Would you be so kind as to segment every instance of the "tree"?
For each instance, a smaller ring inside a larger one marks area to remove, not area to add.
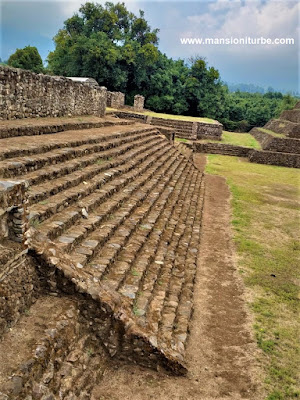
[[[100,85],[105,85],[111,90],[120,90],[128,92],[129,87],[131,92],[137,91],[147,80],[149,70],[159,57],[157,46],[158,40],[157,29],[151,30],[141,10],[138,17],[127,10],[123,2],[115,4],[108,2],[104,5],[88,2],[80,7],[79,12],[64,22],[64,26],[54,38],[55,50],[48,55],[49,70],[55,74],[74,76],[88,76],[97,80]]]
[[[27,46],[22,49],[17,49],[15,53],[10,56],[7,62],[7,64],[13,67],[18,68],[26,69],[38,73],[44,72],[44,69],[42,59],[36,47],[32,46]]]

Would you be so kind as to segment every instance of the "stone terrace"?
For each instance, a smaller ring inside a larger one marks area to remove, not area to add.
[[[2,347],[10,343],[25,322],[22,313],[28,309],[40,316],[39,309],[52,308],[51,294],[66,300],[56,300],[59,317],[49,315],[49,321],[44,323],[47,332],[59,324],[60,318],[67,320],[78,312],[78,326],[88,327],[91,337],[96,337],[110,355],[154,368],[159,364],[174,374],[185,374],[184,357],[193,305],[193,289],[199,245],[204,189],[202,175],[194,166],[190,159],[180,153],[170,140],[172,136],[166,129],[162,135],[156,127],[113,118],[82,117],[80,121],[76,118],[17,121],[2,121],[0,128],[0,178],[2,183],[16,181],[25,182],[26,200],[6,210],[8,214],[14,209],[26,220],[22,227],[27,229],[25,243],[17,248],[7,238],[2,240],[0,250],[3,263],[0,279],[0,296],[9,296],[10,302],[4,304],[1,313],[3,338]],[[39,367],[33,380],[31,373],[19,372],[23,385],[7,385],[3,393],[10,393],[17,388],[20,396],[46,373],[52,364],[55,376],[58,370],[52,361],[57,354],[44,344],[44,367]],[[58,333],[71,349],[74,344],[70,338],[74,329],[78,341],[87,342],[87,328],[80,336],[72,324],[68,328],[60,327]],[[28,267],[22,276],[23,267],[11,268],[12,253],[27,258]],[[27,330],[32,337],[30,343],[40,344],[42,333],[32,327]],[[26,304],[21,308],[18,290],[26,286]],[[24,349],[22,365],[29,360]],[[12,369],[3,373],[11,377]],[[14,359],[14,374],[18,367]],[[33,360],[39,364],[37,355]],[[30,256],[25,255],[28,247]],[[15,278],[16,284],[10,285]]]

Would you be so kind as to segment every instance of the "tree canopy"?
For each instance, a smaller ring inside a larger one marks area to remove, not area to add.
[[[278,115],[283,108],[290,108],[296,103],[294,98],[288,99],[273,91],[266,94],[237,92],[230,93],[227,86],[222,83],[219,72],[200,56],[192,57],[187,64],[184,60],[173,60],[158,50],[158,29],[152,29],[145,18],[144,12],[139,10],[139,15],[135,15],[127,9],[124,3],[110,3],[100,4],[88,2],[79,8],[78,12],[64,22],[64,26],[54,38],[55,50],[48,55],[48,71],[55,75],[92,77],[101,85],[106,86],[109,90],[126,92],[126,104],[132,104],[134,95],[138,93],[146,97],[146,107],[159,112],[214,118],[223,123],[226,129],[235,130],[248,130],[255,126],[263,125],[271,118]]]
[[[22,49],[17,49],[9,58],[7,62],[8,65],[16,68],[20,68],[30,70],[34,72],[39,73],[43,72],[44,70],[42,59],[39,53],[37,48],[33,46],[27,46]]]

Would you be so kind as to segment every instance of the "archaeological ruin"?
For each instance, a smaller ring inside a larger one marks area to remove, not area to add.
[[[189,158],[181,154],[173,144],[174,129],[108,115],[104,117],[107,90],[64,78],[41,75],[0,66],[1,101],[0,114],[0,225],[0,330],[2,338],[0,352],[7,348],[6,361],[0,368],[0,397],[21,399],[34,392],[33,398],[56,398],[58,391],[67,399],[73,386],[79,391],[85,389],[83,375],[91,384],[97,380],[96,371],[90,369],[71,376],[62,374],[62,368],[79,365],[87,347],[93,349],[95,368],[104,350],[113,358],[154,368],[160,366],[170,373],[178,375],[186,374],[185,352],[193,306],[193,290],[199,246],[204,190],[202,175]],[[26,328],[21,344],[15,337]],[[19,357],[12,360],[10,352],[20,352]]]
[[[299,103],[293,111],[283,113],[282,121],[270,122],[268,127],[281,132],[284,124],[288,131],[283,138],[271,136],[258,128],[252,133],[262,144],[262,152],[233,146],[225,148],[221,142],[222,124],[157,118],[142,113],[145,98],[136,95],[132,109],[124,109],[125,97],[123,93],[109,92],[104,88],[82,80],[48,76],[27,71],[0,66],[0,337],[0,349],[3,359],[0,369],[0,399],[28,399],[56,400],[88,399],[89,389],[99,381],[104,357],[126,363],[136,364],[176,375],[188,374],[185,358],[194,304],[193,294],[198,261],[205,188],[203,174],[193,163],[193,152],[218,152],[245,157],[251,161],[299,167]],[[187,143],[174,144],[175,137],[188,139]],[[105,111],[107,106],[119,110]]]

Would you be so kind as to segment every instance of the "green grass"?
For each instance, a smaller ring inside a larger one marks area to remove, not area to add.
[[[176,142],[180,142],[187,143],[188,141],[188,140],[184,138],[180,138],[176,137],[175,140]]]
[[[222,138],[221,142],[224,143],[241,146],[248,147],[256,149],[261,149],[261,147],[259,143],[251,134],[247,133],[241,133],[223,131]]]
[[[272,131],[268,129],[262,128],[257,128],[261,131],[265,133],[267,133],[275,137],[285,138],[287,137],[283,134],[277,133]]]
[[[300,177],[299,170],[288,168],[255,164],[240,161],[238,158],[218,155],[209,155],[206,172],[226,177],[232,194],[232,198],[234,239],[239,258],[239,271],[246,285],[252,294],[253,299],[249,305],[253,312],[255,320],[254,328],[258,345],[262,351],[261,362],[266,373],[265,386],[268,393],[266,399],[271,400],[295,399],[300,397],[299,382],[300,349],[299,342],[300,325],[299,290],[300,274],[299,259],[300,255],[299,234],[299,189]]]
[[[217,140],[205,139],[201,140],[201,142],[209,143],[221,143],[240,146],[247,147],[260,150],[261,149],[261,145],[260,144],[251,134],[247,133],[240,133],[223,131],[221,141]]]
[[[150,111],[141,112],[133,111],[135,112],[133,113],[146,115],[159,118],[169,119],[187,121],[196,122],[215,123],[216,121],[212,119],[208,118],[196,117],[187,116],[179,115],[175,115],[162,113],[158,113]],[[108,107],[106,109],[108,112],[113,111],[121,111],[123,110]]]

